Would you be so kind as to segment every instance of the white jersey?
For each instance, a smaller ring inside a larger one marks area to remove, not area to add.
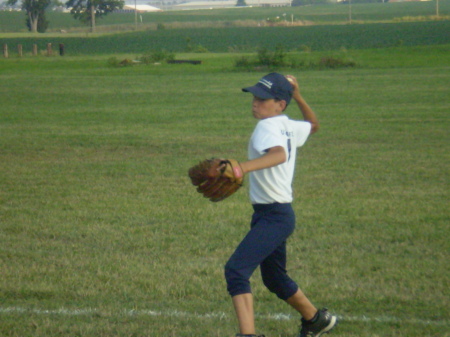
[[[248,153],[249,160],[258,158],[264,155],[268,149],[277,146],[282,146],[285,150],[287,158],[286,162],[270,168],[250,172],[249,176],[250,182],[250,197],[252,204],[289,203],[293,201],[292,192],[292,182],[294,174],[297,148],[302,146],[306,141],[310,133],[311,127],[310,122],[290,120],[285,114],[261,120],[257,124],[249,142]]]

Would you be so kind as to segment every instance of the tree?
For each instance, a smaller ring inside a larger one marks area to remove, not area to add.
[[[43,9],[39,14],[37,22],[37,27],[36,25],[37,32],[42,33],[43,33],[47,30],[49,22],[49,21],[46,20],[45,12]],[[29,17],[27,17],[26,22],[26,24],[29,30],[31,31],[32,30],[32,26]]]
[[[77,19],[85,23],[89,23],[91,27],[91,32],[95,32],[95,22],[96,18],[100,18],[118,9],[122,9],[124,5],[124,1],[120,0],[70,0],[66,2],[66,7],[71,8],[71,14]]]
[[[244,0],[237,0],[236,6],[239,7],[243,7],[247,6],[246,1]]]
[[[22,4],[21,8],[26,11],[27,19],[26,21],[30,31],[35,33],[38,32],[38,22],[45,25],[46,22],[48,26],[48,23],[45,19],[45,10],[48,6],[52,0],[22,0]],[[9,5],[15,5],[19,0],[8,0],[7,3]],[[44,30],[45,32],[46,26]]]

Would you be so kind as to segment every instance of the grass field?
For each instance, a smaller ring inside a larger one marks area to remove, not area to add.
[[[0,336],[162,336],[232,336],[236,331],[236,323],[223,278],[223,265],[246,231],[251,213],[245,189],[219,205],[210,203],[195,192],[187,177],[187,168],[206,157],[223,156],[245,160],[247,142],[256,121],[250,115],[250,98],[239,89],[256,81],[264,72],[239,72],[232,69],[233,54],[201,54],[202,66],[169,65],[108,68],[107,56],[50,57],[0,59],[0,268]],[[318,115],[323,127],[300,152],[294,185],[298,226],[289,243],[289,271],[317,306],[326,306],[341,317],[341,323],[332,336],[355,337],[380,337],[449,336],[449,210],[449,80],[448,47],[405,47],[351,52],[361,66],[353,69],[314,71],[289,70],[301,81],[302,91]],[[252,280],[255,295],[258,330],[270,337],[295,336],[299,320],[292,311],[264,289],[257,272]],[[288,115],[299,116],[294,107],[288,108]],[[180,54],[181,59],[195,56]]]
[[[280,70],[298,76],[305,97],[316,111],[323,127],[301,150],[294,185],[297,228],[289,242],[289,272],[317,306],[326,306],[342,320],[332,335],[346,337],[450,337],[449,296],[449,159],[450,60],[449,21],[421,21],[420,16],[433,15],[434,2],[353,5],[354,19],[366,22],[355,25],[332,25],[291,28],[282,27],[258,28],[231,26],[225,29],[175,28],[175,24],[216,21],[252,20],[276,14],[277,9],[170,12],[144,15],[144,22],[164,23],[169,29],[110,35],[43,34],[33,37],[26,33],[0,34],[0,44],[10,44],[10,58],[0,60],[0,336],[13,337],[81,336],[86,337],[135,336],[219,336],[234,336],[236,323],[223,276],[224,263],[247,230],[251,210],[246,189],[216,205],[200,197],[187,179],[187,169],[203,157],[222,156],[245,160],[247,143],[256,121],[250,115],[250,98],[239,89],[253,83],[268,70],[241,71],[233,66],[239,57],[250,55],[267,40],[279,41],[296,64],[314,64],[325,57],[354,61],[355,67],[333,70],[310,66]],[[258,330],[270,337],[295,337],[299,321],[294,312],[264,289],[257,272],[252,279],[255,298]],[[134,58],[160,48],[176,51],[176,58],[202,60],[201,66],[158,64],[112,67],[110,59]],[[339,5],[300,7],[294,16],[322,24],[345,22],[348,7]],[[66,44],[66,56],[30,57],[31,43],[38,43],[42,50],[47,42]],[[0,32],[20,31],[14,25],[25,18],[0,12]],[[55,14],[52,29],[77,29],[76,21]],[[112,31],[130,19],[113,15],[101,22]],[[185,53],[187,38],[215,53]],[[442,15],[448,15],[450,1],[441,1]],[[16,45],[24,44],[25,57],[17,58]],[[416,22],[393,23],[415,15]],[[290,107],[287,114],[298,117],[295,107]]]

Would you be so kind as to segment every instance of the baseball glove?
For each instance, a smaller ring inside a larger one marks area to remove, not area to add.
[[[214,202],[221,201],[235,193],[243,184],[244,176],[242,169],[238,161],[231,159],[223,159],[214,158],[205,160],[190,168],[188,173],[193,185],[197,187],[197,191],[207,198]]]

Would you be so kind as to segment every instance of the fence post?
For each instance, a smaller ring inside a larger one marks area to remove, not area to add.
[[[65,52],[64,48],[64,44],[60,43],[59,46],[59,52],[60,56],[64,56],[64,52]]]
[[[5,58],[8,58],[9,54],[8,56],[8,46],[9,45],[5,44],[3,46],[3,54]]]
[[[52,54],[52,45],[53,44],[49,43],[47,45],[47,56],[51,56]]]
[[[18,47],[18,56],[21,57],[23,56],[23,49],[21,44],[19,44]]]
[[[33,56],[36,56],[38,52],[37,45],[38,44],[33,44],[32,53]]]

